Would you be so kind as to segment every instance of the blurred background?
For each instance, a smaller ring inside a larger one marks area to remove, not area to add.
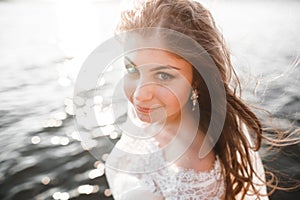
[[[0,0],[0,138],[1,142],[0,155],[0,200],[21,200],[33,199],[37,200],[52,199],[64,200],[71,199],[112,199],[105,177],[105,153],[98,161],[90,153],[91,147],[82,146],[73,118],[73,88],[77,73],[86,57],[101,43],[113,35],[113,29],[117,23],[120,9],[125,5],[127,1],[111,0]],[[300,126],[300,67],[298,62],[300,50],[300,2],[295,0],[271,0],[263,1],[239,0],[215,1],[201,1],[212,13],[232,52],[234,64],[244,87],[244,99],[251,104],[268,110],[274,115],[273,124],[286,128],[291,122],[295,128]],[[261,149],[264,165],[277,173],[282,186],[291,186],[300,180],[300,145],[296,144],[285,148],[277,148],[270,151],[265,147]],[[276,191],[269,199],[298,199],[300,193],[299,188],[290,192]],[[108,137],[115,140],[115,131],[108,128]],[[98,135],[94,135],[93,141],[97,143]],[[79,98],[75,104],[81,103]]]

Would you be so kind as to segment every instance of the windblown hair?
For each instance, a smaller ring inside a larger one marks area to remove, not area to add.
[[[252,189],[259,200],[260,194],[256,190],[253,181],[255,174],[250,154],[252,150],[256,151],[261,147],[262,133],[262,126],[258,118],[245,102],[240,98],[240,82],[233,68],[229,52],[222,35],[217,28],[211,13],[198,2],[189,0],[145,0],[140,2],[133,8],[122,12],[122,20],[117,28],[116,32],[120,32],[151,27],[155,27],[171,29],[186,35],[196,41],[205,49],[212,59],[219,70],[226,93],[226,100],[227,107],[225,123],[222,132],[218,141],[214,148],[215,153],[218,155],[222,162],[222,168],[226,183],[226,200],[231,200],[235,199],[237,194],[242,193],[244,197],[249,189]],[[193,78],[194,85],[201,93],[198,99],[201,116],[199,124],[199,129],[206,134],[211,116],[211,103],[208,89],[200,74],[194,69]],[[256,145],[252,146],[245,135],[244,131],[249,131],[253,140]],[[241,126],[245,125],[246,129]],[[231,85],[235,82],[235,86]]]

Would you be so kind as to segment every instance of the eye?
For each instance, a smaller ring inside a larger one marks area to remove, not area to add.
[[[155,78],[156,78],[162,81],[165,81],[173,79],[175,77],[172,75],[164,72],[160,72],[156,74],[155,73]]]
[[[138,73],[138,71],[136,67],[134,65],[130,64],[126,64],[125,66],[127,70],[127,71],[129,74],[133,74]]]

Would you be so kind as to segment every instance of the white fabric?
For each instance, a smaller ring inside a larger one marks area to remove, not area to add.
[[[154,157],[147,157],[147,155],[157,151],[158,147],[153,140],[135,140],[123,135],[110,155],[107,161],[106,176],[114,198],[116,200],[190,200],[219,200],[224,198],[225,192],[225,183],[224,178],[221,173],[220,159],[216,158],[213,168],[206,172],[198,172],[192,169],[186,169],[180,168],[174,165],[168,165],[165,160],[163,154],[154,154]],[[253,181],[256,185],[256,189],[263,194],[267,194],[266,187],[260,179],[265,180],[265,175],[263,166],[259,154],[250,150],[253,161],[253,165],[259,177],[255,176]],[[254,193],[250,189],[244,199],[247,200],[253,200],[257,197],[250,194]],[[130,154],[139,154],[143,157],[134,158]],[[144,169],[145,173],[128,173],[131,171],[143,171]],[[260,200],[268,200],[268,196],[262,196]],[[241,194],[238,194],[236,199],[241,199]],[[123,154],[115,149],[120,149],[124,151]],[[246,131],[246,135],[250,141],[249,135]],[[160,166],[168,166],[161,169]],[[150,169],[160,169],[153,171]]]
[[[129,154],[122,154],[119,152],[113,150],[107,161],[106,174],[108,181],[110,187],[115,200],[130,200],[149,199],[182,200],[220,200],[224,196],[225,188],[224,180],[221,171],[220,160],[217,158],[212,169],[205,172],[199,172],[189,169],[180,168],[174,165],[168,165],[161,154],[155,154],[155,158],[147,157],[152,161],[145,166],[139,165],[138,161],[131,156],[130,153],[144,154],[156,152],[159,148],[154,144],[153,140],[134,140],[124,135],[117,144],[117,148],[121,149]],[[128,173],[129,169],[137,170],[142,168],[146,173]],[[108,166],[116,166],[123,171],[113,169]],[[151,168],[156,168],[159,170],[151,171]],[[141,164],[145,161],[139,160]],[[168,166],[162,168],[159,166]]]

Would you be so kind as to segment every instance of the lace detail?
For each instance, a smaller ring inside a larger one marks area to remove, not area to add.
[[[204,172],[200,172],[193,169],[187,169],[179,167],[173,165],[169,167],[156,172],[152,173],[145,177],[147,180],[148,187],[151,189],[154,194],[164,196],[166,200],[220,200],[224,196],[225,190],[225,185],[223,177],[221,172],[221,168],[219,159],[217,158],[212,169],[208,171]]]
[[[113,150],[109,157],[108,162],[117,164],[119,169],[126,169],[122,171],[107,168],[106,173],[109,184],[112,190],[113,195],[116,200],[120,200],[131,199],[126,194],[130,193],[132,196],[132,191],[135,190],[134,199],[154,199],[177,200],[221,200],[225,193],[225,183],[222,175],[220,161],[218,157],[215,161],[213,168],[208,171],[201,172],[191,169],[182,168],[175,165],[168,165],[162,154],[153,154],[153,156],[140,160],[141,166],[136,159],[132,159],[132,155],[116,155]],[[123,138],[117,146],[127,152],[134,153],[152,153],[158,150],[158,146],[154,144],[152,140],[140,142],[137,145],[136,141]],[[147,170],[147,173],[128,173],[128,169],[138,170]],[[153,167],[159,169],[154,171],[149,172],[149,169]],[[167,167],[162,168],[157,168],[157,167],[163,165]],[[146,162],[149,165],[145,166]]]

